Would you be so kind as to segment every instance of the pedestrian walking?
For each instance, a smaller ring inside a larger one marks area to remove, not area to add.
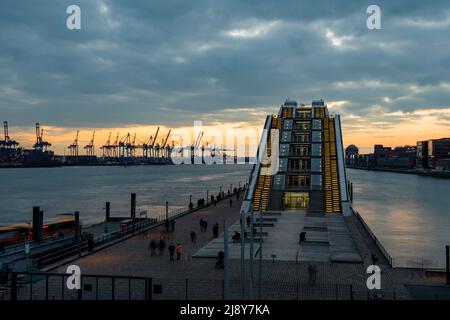
[[[159,246],[160,255],[162,256],[164,253],[166,244],[163,238],[162,237],[159,241],[158,248]]]
[[[232,203],[233,203],[232,199],[230,198],[229,202],[230,208],[232,207]]]
[[[154,256],[155,255],[156,247],[157,249],[157,244],[155,240],[153,239],[150,241],[149,248],[151,252],[151,256]]]
[[[218,238],[219,230],[219,226],[217,222],[213,225],[213,236],[214,238]]]
[[[174,232],[175,230],[175,220],[172,220],[171,223],[171,231]]]
[[[191,231],[190,234],[191,241],[192,243],[196,243],[196,233],[195,231]]]
[[[207,228],[208,224],[206,219],[204,219],[204,224],[203,222],[204,228],[203,227],[205,233],[207,230]]]
[[[201,218],[199,223],[200,225],[200,231],[203,232],[204,228],[204,222],[203,218]]]
[[[216,207],[217,201],[215,198],[213,202],[214,206],[215,207]]]
[[[174,259],[175,247],[173,243],[171,243],[169,247],[168,246],[170,256],[170,260],[168,260],[174,262]]]
[[[178,243],[175,250],[176,250],[177,258],[177,260],[180,260],[181,259],[182,249],[183,251],[183,246],[179,243]]]
[[[224,252],[221,250],[220,250],[217,257],[216,262],[216,268],[220,268],[223,269],[224,267]]]

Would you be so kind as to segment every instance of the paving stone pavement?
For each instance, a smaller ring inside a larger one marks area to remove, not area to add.
[[[223,232],[223,219],[228,219],[230,225],[238,221],[241,202],[234,197],[231,208],[228,200],[220,201],[216,207],[211,206],[176,219],[175,232],[166,232],[163,226],[153,229],[100,251],[71,262],[80,266],[83,274],[118,275],[129,276],[152,277],[154,282],[162,285],[164,289],[161,295],[154,295],[155,299],[222,299],[223,269],[215,269],[215,258],[192,258],[192,255],[212,239],[212,225],[217,222]],[[261,297],[268,299],[351,299],[367,299],[366,278],[367,280],[366,267],[370,262],[370,254],[375,248],[357,219],[350,218],[345,221],[364,263],[348,263],[314,262],[317,272],[315,284],[309,284],[308,261],[277,261],[263,260],[261,264]],[[411,299],[404,283],[440,283],[442,278],[429,278],[423,270],[411,269],[391,269],[379,253],[382,275],[382,289],[386,299]],[[167,249],[163,256],[157,255],[152,256],[149,249],[149,241],[165,237],[167,243],[181,243],[184,247],[180,261],[170,262]],[[231,259],[229,264],[230,298],[241,298],[240,259]],[[259,298],[260,261],[256,258],[253,262],[253,298]],[[243,276],[245,281],[244,292],[246,298],[249,291],[250,268],[247,259]],[[208,228],[206,232],[200,232],[200,218],[208,219]],[[196,244],[190,241],[190,231],[195,231],[197,235]],[[52,271],[62,273],[66,271],[66,265]]]

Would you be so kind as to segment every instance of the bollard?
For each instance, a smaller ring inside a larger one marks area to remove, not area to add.
[[[80,224],[79,211],[77,211],[74,213],[75,219],[75,228],[74,243],[77,244],[80,242]]]
[[[40,241],[42,229],[42,226],[40,222],[41,218],[41,212],[40,207],[36,206],[34,207],[33,208],[33,215],[32,234],[33,238],[32,240],[36,241]]]
[[[134,220],[136,219],[136,193],[131,193],[131,219]]]
[[[169,218],[168,203],[168,201],[166,201],[166,220],[170,219]]]

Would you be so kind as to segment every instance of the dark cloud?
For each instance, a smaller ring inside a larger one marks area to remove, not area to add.
[[[366,9],[373,1],[159,1],[65,1],[49,0],[45,1],[3,0],[0,6],[0,117],[23,126],[39,121],[57,126],[80,127],[103,127],[119,125],[164,123],[170,125],[186,124],[205,115],[209,120],[214,113],[223,114],[224,110],[277,107],[285,97],[300,98],[306,100],[322,97],[330,101],[347,101],[340,111],[360,116],[367,114],[376,106],[387,112],[448,108],[450,96],[448,68],[450,64],[449,35],[450,27],[450,4],[446,1],[376,1],[382,10],[382,31],[369,31],[366,27]],[[82,31],[68,31],[65,27],[65,8],[72,3],[80,4],[82,12]],[[250,112],[243,112],[243,116],[255,116]]]

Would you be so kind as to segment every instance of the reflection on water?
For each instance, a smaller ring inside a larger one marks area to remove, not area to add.
[[[390,254],[394,257],[413,257],[439,260],[440,267],[444,265],[445,245],[450,243],[450,180],[395,173],[366,171],[361,170],[347,169],[348,178],[354,183],[354,207],[360,213]]]
[[[188,205],[191,194],[194,203],[201,197],[206,198],[206,192],[217,194],[221,185],[225,192],[233,185],[243,184],[247,181],[251,166],[247,165],[181,165],[179,166],[148,166],[126,167],[78,167],[23,169],[12,169],[0,170],[0,225],[29,221],[31,220],[33,206],[40,206],[44,211],[46,216],[59,213],[80,211],[83,223],[101,222],[104,218],[104,210],[105,202],[111,202],[111,215],[122,216],[130,214],[130,193],[137,193],[138,215],[141,210],[147,210],[149,216],[155,216],[165,212],[165,201],[169,201],[170,208],[175,208]]]

